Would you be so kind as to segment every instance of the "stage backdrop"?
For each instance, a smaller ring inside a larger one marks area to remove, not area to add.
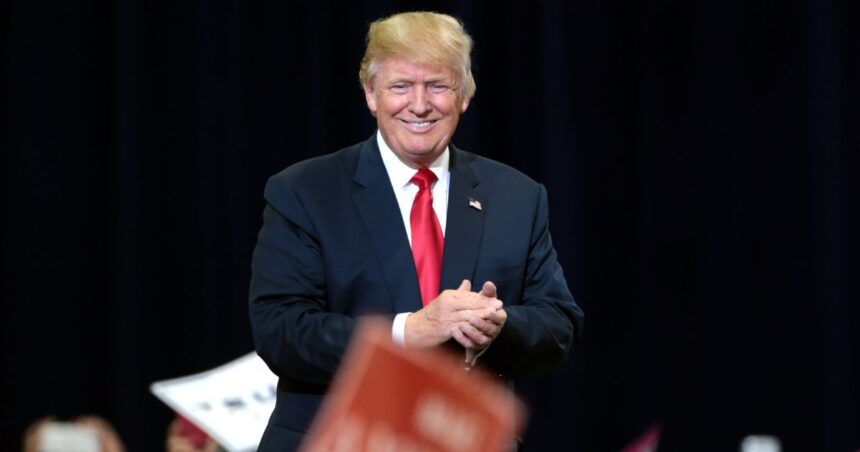
[[[780,436],[786,450],[846,451],[860,448],[860,333],[858,327],[858,203],[860,6],[855,1],[815,0],[472,2],[340,2],[158,1],[142,0],[51,2],[11,0],[0,6],[2,61],[0,296],[2,450],[14,450],[25,425],[41,416],[96,413],[112,421],[132,452],[161,449],[171,413],[146,391],[149,382],[214,367],[252,349],[246,306],[250,256],[261,220],[265,179],[289,164],[366,139],[375,131],[356,78],[368,22],[403,9],[433,9],[461,16],[476,42],[474,58],[478,90],[454,140],[458,146],[510,164],[545,184],[550,195],[551,231],[571,288],[587,314],[585,335],[571,360],[550,375],[518,384],[532,411],[527,450],[616,451],[656,421],[665,427],[661,450],[733,451],[744,435],[762,433]]]

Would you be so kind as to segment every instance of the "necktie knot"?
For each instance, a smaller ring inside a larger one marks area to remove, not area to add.
[[[415,184],[422,190],[429,188],[433,182],[437,180],[436,176],[432,171],[427,168],[420,168],[410,181]]]

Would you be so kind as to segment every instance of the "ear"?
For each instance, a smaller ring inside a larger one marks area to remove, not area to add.
[[[470,104],[471,98],[469,97],[465,97],[465,95],[461,101],[460,110],[461,114],[465,112],[468,108]]]
[[[373,116],[376,117],[377,108],[377,104],[376,99],[375,92],[372,85],[372,80],[363,84],[363,90],[365,95],[366,101],[368,108]]]

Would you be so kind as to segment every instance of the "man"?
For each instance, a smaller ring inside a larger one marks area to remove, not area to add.
[[[569,292],[550,240],[545,188],[510,167],[454,148],[450,143],[461,113],[465,112],[475,91],[470,58],[472,41],[455,18],[435,13],[416,12],[395,15],[372,24],[359,75],[369,110],[377,119],[378,131],[370,140],[328,155],[298,163],[272,177],[266,187],[264,221],[253,257],[250,297],[250,316],[257,352],[280,378],[276,406],[260,445],[261,451],[294,449],[302,439],[343,356],[358,317],[370,314],[391,315],[393,339],[407,347],[459,346],[469,364],[483,366],[505,378],[539,374],[564,361],[582,327],[582,313]]]

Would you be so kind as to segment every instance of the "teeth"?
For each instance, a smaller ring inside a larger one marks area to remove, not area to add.
[[[426,126],[430,124],[430,121],[425,121],[421,122],[411,122],[411,124],[417,126],[421,127]]]

